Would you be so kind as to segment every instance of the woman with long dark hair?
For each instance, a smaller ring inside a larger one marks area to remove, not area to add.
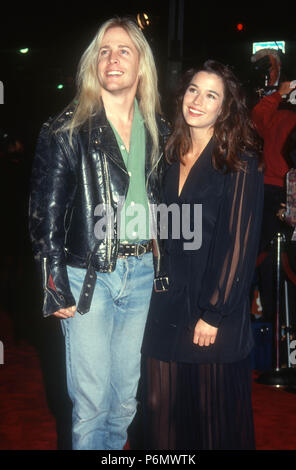
[[[147,449],[254,449],[254,439],[251,397],[251,373],[250,354],[253,344],[250,319],[249,291],[254,271],[260,230],[263,199],[263,177],[256,136],[239,82],[229,67],[214,61],[208,61],[199,69],[192,69],[186,73],[177,100],[177,109],[173,132],[167,144],[166,153],[168,165],[164,180],[163,201],[173,214],[168,220],[168,239],[164,241],[159,277],[155,281],[142,349],[144,364],[143,380],[145,393],[144,406],[146,419]],[[200,241],[198,245],[188,238],[188,232],[194,238],[198,231]],[[202,215],[196,218],[196,206]],[[178,223],[181,236],[176,237]],[[178,221],[176,207],[181,216]]]

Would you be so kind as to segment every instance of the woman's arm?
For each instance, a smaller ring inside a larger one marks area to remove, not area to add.
[[[198,342],[213,342],[218,331],[207,326],[218,328],[224,317],[231,313],[249,289],[255,265],[261,228],[261,221],[263,205],[263,173],[258,167],[256,157],[247,157],[247,171],[241,171],[225,175],[225,182],[220,209],[210,250],[209,260],[204,278],[199,305],[203,312],[201,316],[202,321],[197,322],[194,339],[195,342],[199,338]]]

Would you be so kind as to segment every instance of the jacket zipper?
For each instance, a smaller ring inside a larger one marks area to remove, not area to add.
[[[45,257],[43,257],[43,270],[44,286],[44,290],[46,293],[44,299],[44,303],[46,303],[46,295],[50,294],[50,295],[56,304],[59,306],[60,304],[56,297],[51,290],[49,290],[47,285],[48,281],[47,276],[47,258]]]
[[[157,252],[157,259],[156,276],[158,276],[160,269],[160,252],[157,235],[157,226],[156,229],[156,237],[155,241]],[[147,177],[146,186],[146,191],[148,194],[148,185],[149,179],[153,171],[157,166],[163,155],[163,152],[162,152],[159,157],[159,158],[152,168],[151,169]],[[156,222],[157,224],[157,221]]]
[[[107,203],[111,209],[111,201],[110,186],[109,173],[108,166],[106,160],[106,154],[104,157],[104,165],[106,180],[106,189]],[[112,271],[111,262],[111,239],[109,235],[108,235],[106,239],[107,249],[108,273]],[[107,234],[111,234],[110,228],[111,222],[110,218],[107,218],[108,221]]]

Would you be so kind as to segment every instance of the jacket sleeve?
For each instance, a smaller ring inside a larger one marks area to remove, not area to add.
[[[66,147],[63,143],[63,138],[60,134],[56,134],[50,130],[50,122],[43,124],[37,143],[36,152],[32,169],[31,186],[29,206],[29,229],[34,257],[41,269],[43,285],[43,316],[49,316],[61,308],[66,308],[76,304],[70,289],[65,260],[64,245],[67,227],[65,225],[66,215],[70,211],[75,191],[75,182],[74,173],[70,166],[69,157],[66,153]]]
[[[273,120],[275,116],[282,98],[279,92],[275,92],[270,95],[263,97],[255,106],[252,111],[252,118],[257,130],[261,137],[264,137],[264,133],[268,131],[268,129],[273,125]]]
[[[261,228],[261,222],[263,203],[263,172],[258,168],[257,157],[249,157],[246,171],[233,172],[225,175],[224,190],[214,233],[211,245],[208,263],[203,282],[202,294],[199,300],[199,306],[203,312],[201,318],[212,326],[218,327],[225,316],[232,313],[249,290],[254,271]]]

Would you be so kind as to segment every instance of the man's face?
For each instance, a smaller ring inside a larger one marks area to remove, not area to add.
[[[97,71],[98,79],[103,91],[118,95],[119,94],[133,93],[135,96],[139,78],[139,54],[135,46],[128,33],[122,27],[112,27],[105,32],[98,55],[98,62]]]

